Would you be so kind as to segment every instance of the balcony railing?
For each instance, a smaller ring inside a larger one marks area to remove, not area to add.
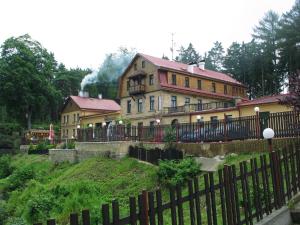
[[[145,93],[145,85],[141,84],[140,85],[130,86],[129,89],[129,94],[132,95],[141,94]]]
[[[194,104],[189,104],[181,106],[171,107],[164,107],[164,112],[165,114],[178,113],[194,112],[206,110],[216,109],[233,107],[235,106],[233,102],[210,102],[212,103]]]

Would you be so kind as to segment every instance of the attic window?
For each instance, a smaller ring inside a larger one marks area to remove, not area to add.
[[[145,68],[145,61],[142,61],[142,68]]]
[[[137,69],[137,64],[135,62],[134,67],[135,72]]]

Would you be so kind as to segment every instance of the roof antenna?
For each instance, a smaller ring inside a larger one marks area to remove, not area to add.
[[[171,33],[172,38],[171,41],[172,44],[170,49],[171,51],[172,56],[171,57],[172,61],[174,61],[174,56],[173,58],[174,52],[174,43],[173,36],[174,38],[174,33]]]

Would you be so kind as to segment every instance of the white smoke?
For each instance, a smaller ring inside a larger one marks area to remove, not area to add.
[[[81,82],[81,91],[83,91],[85,86],[88,84],[95,83],[97,80],[98,71],[93,71],[93,72],[85,76]]]

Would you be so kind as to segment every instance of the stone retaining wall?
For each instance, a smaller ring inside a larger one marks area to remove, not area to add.
[[[127,153],[130,145],[136,146],[137,145],[141,145],[146,148],[153,148],[157,147],[161,149],[165,148],[165,144],[161,143],[145,143],[127,141],[123,141],[119,142],[75,142],[75,150],[69,150],[61,149],[49,150],[49,157],[51,161],[58,162],[64,161],[75,162],[84,160],[88,158],[100,156],[105,156],[113,158],[120,158],[124,157]],[[268,145],[266,140],[247,140],[243,141],[234,141],[223,143],[176,143],[178,149],[183,150],[187,154],[196,156],[209,157],[213,157],[217,155],[224,155],[228,153],[255,152],[259,152],[268,151],[269,149]],[[286,138],[282,139],[273,139],[273,149],[283,148],[287,144],[299,140],[299,138]]]

